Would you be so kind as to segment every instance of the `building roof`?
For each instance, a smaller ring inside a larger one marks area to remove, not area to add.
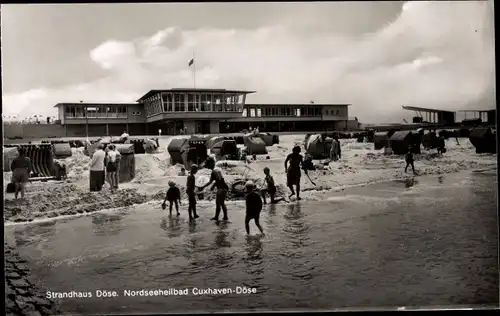
[[[137,105],[138,103],[131,102],[125,103],[101,103],[95,102],[91,103],[81,102],[61,102],[63,103],[58,103],[53,107],[59,107],[65,105],[83,105],[92,106],[103,105],[112,107],[114,106],[133,105]]]
[[[475,113],[480,112],[487,112],[496,111],[496,109],[486,109],[488,110],[482,109],[484,110],[459,110],[456,112],[477,112]]]
[[[246,103],[245,106],[351,106],[351,104],[331,104],[313,103],[260,103],[262,104],[256,103]]]
[[[165,92],[217,92],[221,93],[242,94],[246,94],[255,93],[256,91],[237,90],[217,89],[194,88],[174,88],[170,89],[159,89],[151,90],[136,101],[139,102],[155,94]]]
[[[443,110],[437,109],[424,108],[420,107],[406,106],[402,106],[402,108],[406,110],[417,111],[425,112],[440,113],[446,112],[447,113],[454,113],[454,111]]]

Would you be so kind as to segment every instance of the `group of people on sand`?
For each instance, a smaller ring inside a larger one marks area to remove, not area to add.
[[[119,189],[119,175],[121,155],[114,144],[110,144],[106,146],[103,144],[99,144],[96,151],[94,153],[89,164],[90,174],[90,192],[97,192],[101,191],[105,183],[108,182],[112,191]]]
[[[188,197],[188,207],[189,221],[192,222],[199,217],[196,211],[197,197],[197,192],[200,192],[211,185],[211,190],[216,190],[215,199],[215,213],[211,220],[218,222],[222,211],[222,221],[229,221],[227,205],[225,203],[229,190],[229,186],[225,180],[221,168],[211,165],[204,164],[205,167],[212,169],[209,182],[202,186],[196,186],[195,176],[199,169],[198,165],[193,164],[187,177],[186,186],[186,193]],[[263,205],[267,204],[266,196],[269,195],[271,204],[279,203],[283,198],[276,198],[277,190],[276,185],[269,168],[265,167],[263,170],[264,174],[265,187],[259,190],[253,181],[246,181],[245,186],[245,203],[246,207],[245,226],[247,234],[250,234],[250,228],[249,223],[253,220],[262,234],[265,232],[260,224],[260,215]],[[301,169],[307,172],[303,167],[303,156],[300,154],[301,150],[300,146],[295,146],[292,151],[287,157],[285,161],[285,170],[287,178],[287,186],[291,189],[290,199],[293,195],[297,195],[297,200],[300,200],[300,191]],[[175,182],[169,180],[169,186],[162,204],[162,208],[166,210],[168,201],[169,214],[171,217],[174,206],[178,217],[180,215],[179,208],[181,204],[181,193]]]

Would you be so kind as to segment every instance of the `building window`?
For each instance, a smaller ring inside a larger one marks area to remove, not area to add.
[[[247,117],[247,109],[243,109],[242,114],[243,117]]]
[[[337,116],[340,115],[340,111],[338,110],[336,110],[336,114]]]
[[[202,94],[200,95],[201,111],[206,112],[210,111],[211,98],[211,94]]]
[[[122,105],[120,105],[119,107],[118,105],[117,112],[117,117],[120,118],[126,118],[127,116],[127,107]]]
[[[194,94],[189,93],[188,96],[188,111],[190,112],[194,112],[196,108],[196,95]]]
[[[296,116],[299,117],[301,116],[301,110],[302,109],[298,108],[296,110]]]
[[[255,117],[255,109],[251,108],[253,109],[250,109],[250,117]]]
[[[262,113],[261,108],[258,108],[257,111],[257,117],[261,117],[262,115]]]
[[[174,98],[175,110],[177,112],[184,111],[185,109],[184,99],[184,95],[182,94],[174,94]]]

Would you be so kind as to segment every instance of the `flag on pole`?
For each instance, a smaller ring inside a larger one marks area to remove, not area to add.
[[[188,66],[190,66],[194,64],[194,58],[193,58],[189,61]]]

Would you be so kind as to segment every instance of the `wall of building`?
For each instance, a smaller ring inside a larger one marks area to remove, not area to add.
[[[145,117],[145,112],[143,104],[132,104],[127,106],[127,110],[128,120],[129,123],[141,123],[145,122],[146,116]]]
[[[324,105],[322,111],[323,117],[348,117],[348,106],[346,105]]]
[[[61,137],[66,137],[66,131],[64,126],[56,124],[23,124],[25,125],[17,124],[4,124],[3,135],[4,138],[38,138]]]
[[[184,125],[186,129],[186,133],[189,134],[195,134],[196,132],[196,126],[195,121],[191,120],[185,120],[184,123]]]
[[[210,133],[220,133],[220,129],[219,125],[220,127],[219,121],[213,120],[211,121],[210,122]]]

